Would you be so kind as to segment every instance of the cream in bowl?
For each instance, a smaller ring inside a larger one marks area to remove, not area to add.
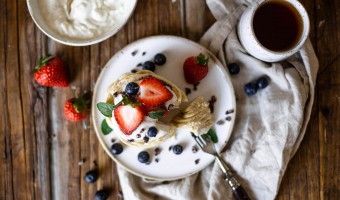
[[[53,39],[64,44],[75,46],[83,46],[97,43],[106,39],[116,33],[125,23],[133,11],[136,4],[136,0],[128,0],[130,1],[122,0],[26,0],[32,17],[38,27],[46,34]]]

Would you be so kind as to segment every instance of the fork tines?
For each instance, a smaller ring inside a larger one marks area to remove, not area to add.
[[[207,144],[206,143],[202,137],[195,135],[192,131],[191,133],[192,137],[196,140],[197,144],[202,148],[205,148],[203,147]]]

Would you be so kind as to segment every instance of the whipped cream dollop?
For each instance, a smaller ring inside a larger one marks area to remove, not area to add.
[[[118,28],[121,24],[128,16],[129,12],[125,12],[131,8],[131,1],[125,0],[39,0],[39,4],[42,16],[44,17],[47,25],[51,29],[68,38],[75,39],[89,39],[97,37],[107,33],[114,28]]]

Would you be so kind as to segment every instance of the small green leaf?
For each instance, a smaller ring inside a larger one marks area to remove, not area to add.
[[[134,102],[129,104],[131,105],[129,106],[132,106],[134,108],[141,105],[141,103],[139,102]]]
[[[101,124],[101,129],[103,134],[106,135],[107,135],[111,132],[112,132],[113,129],[108,125],[106,119],[104,119]]]
[[[127,105],[130,104],[130,101],[127,96],[123,95],[122,96],[123,98],[122,103],[123,105]]]
[[[210,128],[212,129],[209,129],[208,133],[207,133],[211,138],[214,143],[217,143],[218,141],[218,137],[214,129]]]
[[[206,140],[207,136],[209,136],[214,143],[217,143],[218,142],[218,138],[216,133],[214,129],[211,128],[207,133],[202,135],[202,138]]]
[[[209,57],[205,57],[205,55],[201,53],[196,57],[197,62],[202,66],[206,66],[207,65],[209,61]]]
[[[165,111],[166,110],[159,110],[155,111],[152,111],[148,113],[148,116],[153,119],[158,119],[162,117],[164,115]]]
[[[97,103],[97,107],[102,114],[107,117],[112,117],[112,113],[115,108],[122,104],[122,102],[119,102],[119,103],[115,105],[107,103],[101,102],[99,103]]]

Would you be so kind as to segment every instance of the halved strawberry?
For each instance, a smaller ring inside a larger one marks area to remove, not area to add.
[[[140,87],[140,94],[138,97],[139,102],[140,102],[147,107],[156,107],[164,103],[169,100],[173,97],[173,94],[165,87],[161,81],[153,77],[147,77],[141,81],[139,85]]]
[[[130,135],[141,123],[143,120],[144,114],[143,110],[141,106],[132,107],[131,105],[121,105],[114,109],[114,116],[116,121],[120,128],[126,135]]]

